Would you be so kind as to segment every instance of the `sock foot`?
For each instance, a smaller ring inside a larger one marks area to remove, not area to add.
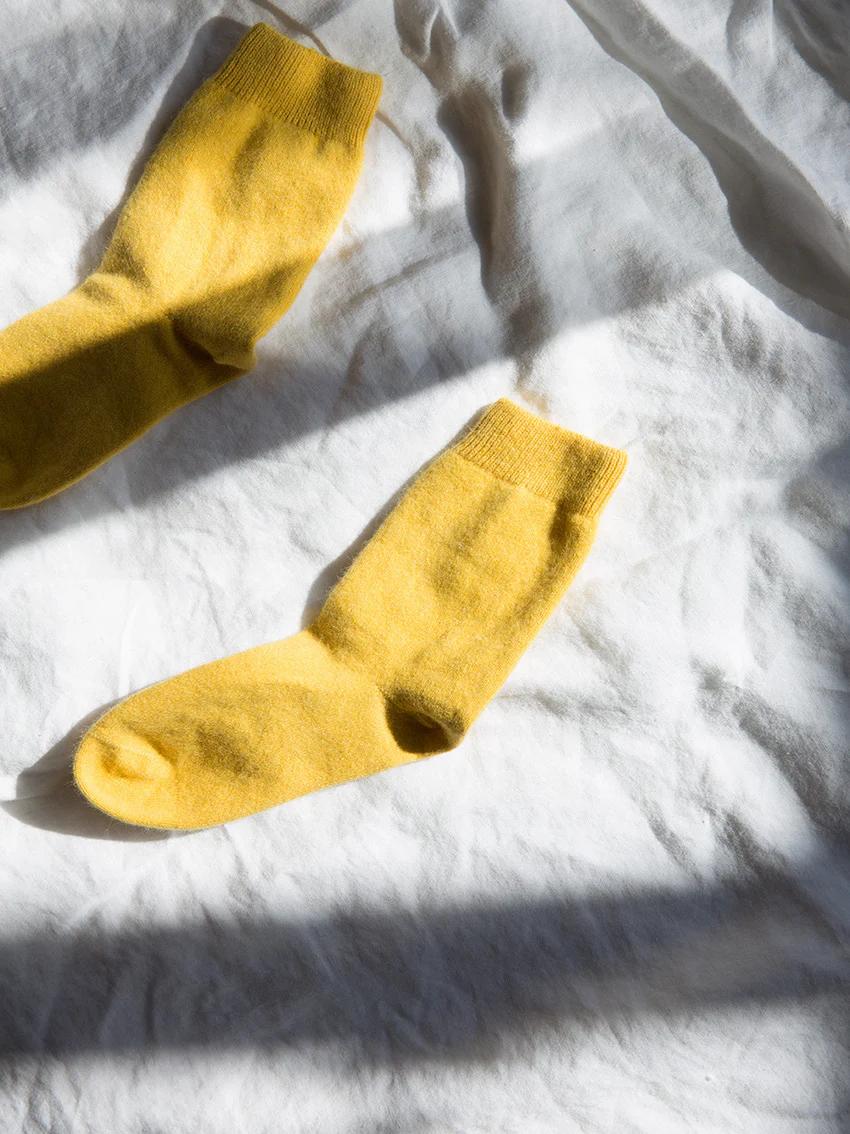
[[[337,782],[366,775],[410,758],[397,743],[385,698],[370,679],[344,665],[308,630],[291,638],[205,665],[132,695],[101,717],[83,738],[75,756],[74,775],[78,788],[95,807],[127,823],[167,829],[196,829],[210,827],[260,811]]]

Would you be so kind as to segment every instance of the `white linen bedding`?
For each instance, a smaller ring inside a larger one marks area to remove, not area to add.
[[[262,343],[255,372],[175,414],[79,485],[41,505],[0,517],[0,1126],[4,1133],[421,1132],[827,1134],[850,1129],[850,785],[848,781],[848,479],[850,475],[850,16],[843,0],[401,0],[198,1],[7,0],[0,10],[0,320],[2,325],[66,292],[97,263],[124,194],[178,108],[256,20],[386,78],[361,181],[345,221],[289,314]],[[84,807],[69,785],[69,760],[81,726],[115,698],[204,661],[292,633],[306,621],[399,489],[487,403],[502,395],[630,454],[630,465],[574,588],[460,749],[209,832],[163,838],[125,828]]]

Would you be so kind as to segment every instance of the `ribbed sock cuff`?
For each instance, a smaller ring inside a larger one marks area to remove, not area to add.
[[[625,470],[628,456],[622,451],[604,445],[539,418],[506,399],[501,399],[490,407],[479,421],[454,448],[454,452],[497,477],[548,499],[566,502],[575,513],[594,516],[601,512]]]
[[[361,144],[376,111],[382,88],[381,76],[349,67],[285,37],[267,25],[259,23],[248,32],[212,80],[225,87],[234,94],[259,105],[269,113],[324,137],[333,137],[354,144]]]

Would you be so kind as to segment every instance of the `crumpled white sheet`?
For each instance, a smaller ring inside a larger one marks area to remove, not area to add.
[[[537,0],[363,0],[221,1],[13,0],[0,10],[0,321],[6,323],[68,290],[98,261],[124,193],[177,109],[258,19],[387,80],[360,184],[344,224],[249,376],[179,412],[78,486],[41,506],[0,516],[0,785],[0,1126],[5,1134],[463,1131],[832,1134],[850,1125],[850,893],[848,749],[848,523],[850,326],[850,28],[843,0]],[[294,632],[315,608],[394,493],[485,404],[502,395],[630,453],[631,463],[577,584],[459,750],[200,835],[149,839],[84,809],[68,786],[68,762],[83,720],[132,690],[207,660]]]

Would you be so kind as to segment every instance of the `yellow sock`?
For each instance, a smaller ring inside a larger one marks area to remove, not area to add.
[[[199,667],[133,695],[101,718],[83,738],[75,759],[75,782],[94,806],[132,824],[179,829],[207,827],[253,813],[318,789],[373,773],[454,747],[499,687],[560,598],[591,546],[599,516],[625,467],[625,454],[550,424],[503,400],[495,404],[461,441],[435,460],[419,477],[332,592],[313,626],[293,637]]]
[[[21,507],[51,495],[82,477],[176,408],[241,374],[253,364],[255,344],[288,308],[342,216],[361,167],[363,140],[380,96],[381,78],[334,62],[259,23],[244,38],[220,70],[194,94],[159,145],[122,213],[101,266],[69,295],[18,321],[0,335],[0,508]]]

